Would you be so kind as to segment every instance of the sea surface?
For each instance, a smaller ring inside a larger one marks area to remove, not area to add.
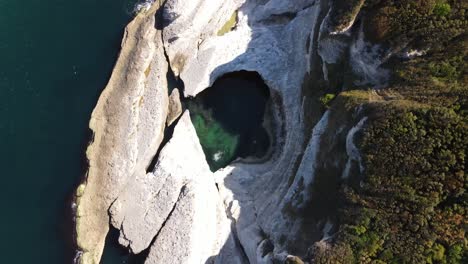
[[[17,264],[58,264],[71,263],[74,255],[72,234],[73,230],[70,206],[73,192],[86,170],[85,149],[90,137],[88,122],[99,95],[107,82],[119,51],[124,27],[131,19],[136,0],[0,0],[0,163],[1,167],[0,212],[0,233],[1,263]],[[120,263],[107,256],[107,263]]]
[[[71,205],[74,192],[87,170],[85,151],[91,137],[88,122],[99,95],[107,83],[118,55],[125,25],[132,19],[137,0],[0,0],[0,174],[2,182],[0,189],[0,263],[17,264],[61,264],[72,263],[76,252],[73,237],[74,229]],[[258,75],[240,72],[221,78],[209,89],[192,101],[192,117],[200,119],[195,125],[211,167],[215,170],[228,164],[237,157],[262,156],[270,144],[268,136],[261,125],[269,91]],[[147,250],[138,255],[129,255],[125,249],[117,245],[118,232],[113,228],[106,240],[102,264],[143,263]]]

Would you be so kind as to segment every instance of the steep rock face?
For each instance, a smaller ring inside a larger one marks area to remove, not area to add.
[[[209,168],[187,111],[177,123],[172,138],[163,148],[153,171],[145,175],[137,175],[136,180],[125,189],[114,203],[110,211],[113,225],[121,230],[120,243],[130,248],[134,253],[138,253],[150,246],[151,242],[154,238],[154,243],[151,247],[147,263],[200,263],[219,251],[222,245],[228,239],[229,231],[229,223],[221,205],[212,174]]]
[[[336,197],[326,191],[337,189],[341,182],[347,182],[350,178],[355,181],[360,172],[360,155],[358,150],[354,148],[353,140],[366,119],[360,111],[348,113],[343,107],[334,107],[325,112],[312,131],[305,148],[295,163],[297,167],[288,174],[276,175],[274,171],[265,172],[260,164],[255,165],[251,164],[235,163],[215,173],[220,193],[235,225],[233,229],[251,263],[269,263],[273,261],[284,261],[287,254],[305,255],[311,243],[318,240],[328,238],[335,220]],[[342,178],[345,173],[348,177]],[[345,152],[349,148],[350,153]]]
[[[172,70],[177,76],[185,67],[186,62],[196,56],[200,45],[207,39],[215,35],[222,26],[231,16],[243,1],[242,0],[216,1],[205,0],[199,1],[175,0],[165,1],[163,13],[164,25],[164,32],[163,34],[166,50]],[[205,67],[198,67],[202,69]]]
[[[177,64],[177,55],[184,58],[184,65],[179,69],[181,77],[185,84],[185,96],[194,96],[212,84],[215,79],[228,72],[243,70],[258,71],[268,85],[275,90],[285,90],[287,86],[291,90],[302,82],[308,63],[304,55],[310,47],[305,47],[308,37],[312,34],[319,9],[318,1],[302,1],[293,5],[285,4],[281,1],[270,1],[263,6],[260,1],[247,1],[238,8],[238,21],[234,30],[222,36],[213,35],[220,26],[207,33],[205,27],[201,27],[204,31],[192,32],[190,33],[197,36],[204,36],[198,45],[194,45],[189,48],[181,49],[178,43],[186,40],[177,38],[171,42],[165,28],[164,38],[165,45],[172,66]],[[178,28],[187,28],[187,22],[178,18],[185,16],[185,8],[169,11],[176,14],[177,19],[171,21],[167,29]],[[287,67],[293,65],[297,71],[286,71]],[[179,1],[168,1],[167,5]],[[211,3],[214,1],[197,1]],[[231,1],[226,1],[228,6]],[[211,24],[206,26],[211,29]]]
[[[165,39],[165,44],[168,54],[184,54],[185,62],[180,75],[185,84],[185,96],[193,96],[212,84],[216,78],[228,72],[245,70],[258,72],[272,91],[273,95],[279,99],[274,106],[275,118],[277,128],[276,140],[278,148],[274,152],[271,159],[263,164],[233,164],[230,168],[216,172],[221,194],[230,215],[235,219],[237,235],[251,263],[267,262],[277,257],[273,254],[271,244],[275,245],[275,254],[282,250],[278,242],[282,236],[289,232],[288,227],[294,219],[285,219],[281,212],[282,201],[289,188],[289,177],[293,177],[295,164],[300,157],[303,143],[302,97],[300,88],[309,66],[307,53],[311,52],[313,42],[307,40],[314,37],[315,24],[320,12],[320,3],[315,1],[301,1],[293,5],[280,1],[271,1],[267,3],[259,1],[247,1],[238,9],[238,21],[235,29],[221,36],[214,36],[203,39],[196,52],[186,53]],[[183,28],[183,20],[175,19],[169,26]],[[184,11],[174,9],[182,14]]]
[[[141,102],[146,106],[148,122],[133,121],[132,116],[147,116],[125,112],[134,108],[122,103],[112,103],[130,98],[135,101],[140,99],[139,93],[127,94],[108,94],[116,87],[124,87],[119,83],[108,87],[101,97],[91,123],[97,139],[89,148],[90,170],[87,184],[80,201],[77,228],[79,245],[84,251],[83,263],[97,263],[101,253],[110,213],[112,225],[120,230],[119,242],[136,254],[149,248],[147,263],[268,263],[294,258],[288,254],[305,255],[312,243],[329,234],[331,227],[330,212],[320,212],[315,215],[308,214],[310,202],[321,195],[320,191],[313,188],[316,182],[330,179],[336,183],[346,174],[345,180],[355,174],[359,154],[354,145],[354,135],[362,126],[365,118],[359,110],[350,115],[347,108],[333,107],[325,113],[315,113],[318,121],[310,132],[305,129],[305,122],[315,123],[310,116],[304,116],[305,98],[302,89],[306,78],[312,71],[312,58],[321,58],[326,80],[327,63],[331,64],[343,59],[344,54],[352,48],[352,41],[323,37],[333,35],[325,30],[327,7],[322,1],[306,0],[297,1],[265,0],[238,1],[208,0],[189,1],[166,0],[163,11],[163,28],[161,32],[154,28],[154,14],[157,4],[130,23],[124,42],[122,53],[113,75],[126,85],[156,93],[149,99],[162,103],[146,104],[146,98]],[[163,58],[165,50],[174,73],[185,82],[184,96],[193,97],[211,85],[219,77],[230,72],[244,70],[258,72],[270,89],[272,100],[271,118],[273,143],[269,158],[259,163],[236,162],[214,174],[210,172],[187,112],[181,117],[169,142],[162,149],[152,172],[145,171],[160,142],[167,113],[167,85],[164,78],[168,70]],[[237,22],[233,30],[220,36],[216,33],[237,10]],[[147,72],[159,81],[151,86],[141,85]],[[113,147],[112,152],[98,143],[104,132]],[[102,113],[103,104],[111,104],[116,109],[110,113]],[[98,121],[95,116],[113,117],[112,122]],[[140,75],[139,83],[126,76]],[[126,56],[140,51],[145,55]],[[366,67],[368,60],[362,60],[361,66]],[[94,129],[98,123],[102,131]],[[96,169],[97,158],[101,165]],[[131,31],[136,26],[139,30]]]
[[[184,40],[176,38],[164,40],[171,64],[175,64],[185,85],[185,96],[194,96],[211,85],[219,77],[228,72],[243,70],[258,72],[270,88],[273,99],[275,134],[273,154],[269,160],[261,164],[236,163],[216,172],[216,179],[229,216],[233,219],[235,233],[250,263],[262,263],[284,259],[289,249],[305,255],[308,243],[319,240],[327,219],[322,219],[318,216],[307,216],[306,210],[314,194],[313,186],[317,175],[325,175],[337,182],[346,166],[346,134],[356,123],[355,118],[343,119],[334,117],[344,123],[327,126],[329,115],[338,116],[348,110],[333,109],[324,114],[310,135],[304,130],[303,97],[301,90],[305,76],[310,73],[313,54],[320,49],[323,60],[331,64],[344,59],[345,54],[358,49],[365,53],[361,46],[362,35],[350,34],[349,40],[343,41],[337,36],[333,45],[327,45],[325,35],[336,35],[343,32],[331,32],[327,27],[327,6],[320,1],[299,1],[295,2],[273,1],[246,1],[239,7],[237,23],[233,31],[219,36],[194,28],[191,34],[201,37],[198,45],[181,47],[177,42]],[[358,68],[377,70],[380,65],[379,61],[369,66],[370,59],[364,60],[358,52],[351,53],[351,62],[356,62],[356,74],[373,85],[381,79],[371,79],[373,71]],[[168,8],[175,19],[183,16],[190,11],[181,8],[172,10],[170,4]],[[183,19],[170,20],[169,28],[187,28]],[[183,67],[178,63],[177,58],[183,58]],[[322,142],[329,143],[323,150]],[[350,21],[347,29],[354,24]],[[313,233],[306,236],[305,231]]]
[[[152,9],[141,13],[127,26],[122,44],[122,49],[108,84],[101,96],[90,120],[90,127],[94,133],[94,139],[87,151],[87,155],[89,162],[89,171],[85,182],[80,188],[77,197],[77,217],[76,221],[77,243],[82,252],[81,263],[99,263],[109,225],[108,209],[129,181],[144,173],[152,158],[155,154],[162,139],[168,106],[167,85],[165,74],[167,66],[162,47],[161,38],[154,26],[155,22],[154,14],[158,6],[154,5]]]
[[[176,125],[174,133],[170,141],[162,150],[155,168],[152,174],[156,181],[165,182],[158,191],[158,185],[153,185],[153,192],[159,193],[155,197],[155,204],[148,205],[146,216],[139,218],[148,221],[161,217],[165,217],[164,225],[153,226],[147,232],[153,232],[156,236],[145,263],[205,263],[211,256],[221,254],[228,254],[234,263],[237,256],[235,245],[230,237],[230,224],[225,213],[215,185],[213,174],[209,169],[206,159],[187,111],[183,115]],[[131,210],[127,213],[137,218]],[[129,206],[134,206],[135,202],[130,202]],[[174,199],[165,196],[175,195]],[[163,212],[164,207],[170,209]],[[222,245],[225,249],[220,253]]]
[[[391,50],[383,48],[379,45],[372,44],[366,41],[364,37],[363,24],[361,20],[358,30],[351,31],[357,17],[358,13],[357,11],[352,18],[343,29],[340,30],[333,26],[331,20],[332,8],[330,8],[320,25],[320,30],[318,38],[318,53],[323,62],[323,74],[325,79],[329,80],[328,66],[335,64],[344,64],[345,68],[349,67],[352,71],[356,78],[353,83],[355,85],[370,85],[374,87],[381,87],[385,85],[389,78],[389,71],[381,66],[392,56]]]

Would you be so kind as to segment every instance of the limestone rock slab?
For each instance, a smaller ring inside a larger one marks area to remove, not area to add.
[[[164,30],[164,40],[171,67],[177,76],[185,68],[185,62],[192,58],[197,53],[198,47],[203,41],[211,36],[215,36],[218,31],[229,19],[243,1],[241,0],[227,0],[223,1],[217,0],[168,0],[165,2],[163,16],[165,25]]]
[[[126,187],[127,183],[139,173],[144,172],[157,150],[162,138],[166,119],[168,104],[166,73],[167,69],[167,63],[164,56],[161,36],[154,27],[155,21],[154,15],[159,5],[155,4],[149,10],[138,14],[132,22],[126,27],[121,51],[111,77],[94,110],[89,125],[94,133],[93,141],[87,149],[87,155],[89,162],[89,168],[87,178],[80,188],[81,196],[77,197],[76,229],[78,246],[82,252],[80,263],[99,263],[109,225],[108,210],[111,204]]]

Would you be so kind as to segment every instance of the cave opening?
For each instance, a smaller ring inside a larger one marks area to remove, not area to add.
[[[217,79],[212,86],[199,93],[195,98],[190,99],[185,102],[186,107],[190,110],[192,120],[209,165],[211,170],[215,171],[226,166],[237,158],[260,158],[266,155],[270,146],[270,137],[265,125],[265,118],[270,96],[269,88],[257,72],[245,71],[238,71],[225,74]]]

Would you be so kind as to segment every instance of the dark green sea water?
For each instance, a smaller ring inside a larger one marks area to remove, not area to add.
[[[56,264],[71,263],[74,257],[73,228],[71,209],[71,200],[75,189],[87,169],[85,150],[91,135],[87,124],[99,95],[107,83],[119,51],[124,27],[131,20],[133,7],[137,0],[0,0],[0,174],[2,182],[0,193],[0,246],[1,252],[0,263],[17,264]],[[227,148],[232,150],[218,164],[210,163],[211,167],[224,166],[236,157],[261,154],[268,145],[268,139],[260,126],[268,94],[257,78],[236,75],[219,81],[196,101],[201,112],[194,115],[206,116],[206,111],[214,111],[209,121],[207,135],[201,135],[205,150],[211,151],[210,156]],[[129,256],[123,249],[116,246],[117,234],[114,230],[108,237],[102,264],[141,263],[145,252],[137,256]],[[227,141],[218,136],[220,132],[236,140]],[[258,90],[255,85],[263,88]]]
[[[0,246],[1,252],[0,263],[38,263],[57,264],[70,263],[73,257],[72,230],[70,211],[70,199],[76,185],[80,180],[86,168],[84,153],[89,137],[88,120],[99,95],[108,80],[119,50],[124,27],[130,21],[135,0],[0,0],[0,173],[2,182],[0,194]]]

